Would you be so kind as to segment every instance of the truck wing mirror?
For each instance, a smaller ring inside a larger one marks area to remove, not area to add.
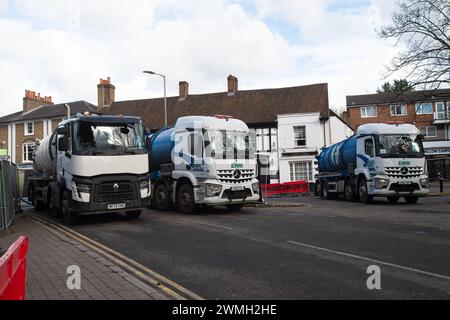
[[[67,152],[68,150],[68,144],[67,137],[63,136],[58,138],[58,150],[62,152]]]

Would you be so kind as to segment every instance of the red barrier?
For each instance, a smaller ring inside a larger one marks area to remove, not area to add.
[[[28,237],[21,236],[0,259],[0,300],[25,300],[26,276],[26,260],[28,249]]]
[[[289,194],[308,193],[309,191],[309,185],[307,181],[297,181],[295,182],[290,182],[279,184],[265,184],[261,185],[263,196],[269,196],[285,194]]]

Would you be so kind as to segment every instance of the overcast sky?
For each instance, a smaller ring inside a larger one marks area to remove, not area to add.
[[[162,82],[160,78],[143,75],[142,70],[153,70],[168,75],[168,95],[178,95],[178,81],[183,80],[190,82],[190,93],[226,92],[226,77],[230,74],[237,75],[241,90],[304,85],[323,82],[329,83],[330,108],[337,109],[345,107],[345,95],[372,93],[380,86],[384,69],[398,51],[393,45],[377,38],[375,30],[389,22],[394,8],[393,0],[182,0],[70,0],[0,0],[0,116],[21,110],[24,90],[28,89],[52,96],[57,103],[84,99],[97,105],[96,88],[100,78],[111,77],[116,89],[116,100],[137,99],[162,96]]]

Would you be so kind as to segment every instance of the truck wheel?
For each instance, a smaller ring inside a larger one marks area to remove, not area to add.
[[[32,193],[32,202],[34,207],[37,211],[41,211],[45,210],[45,204],[41,201],[37,199],[37,191],[36,186],[33,186]]]
[[[70,198],[70,194],[68,190],[66,190],[63,192],[61,204],[63,218],[66,223],[70,225],[77,224],[78,220],[79,217],[77,213],[70,210]]]
[[[394,204],[395,204],[399,201],[400,197],[396,196],[390,196],[392,197],[387,197],[389,203]]]
[[[141,210],[136,210],[138,211],[134,211],[128,212],[127,211],[126,216],[131,219],[136,219],[140,216],[142,212]]]
[[[193,190],[192,186],[188,184],[183,184],[185,185],[182,185],[178,192],[177,197],[177,201],[178,209],[183,213],[190,214],[194,212],[195,210],[195,199]]]
[[[242,204],[232,204],[234,205],[229,205],[225,206],[229,209],[227,210],[234,211],[239,211],[245,206]]]
[[[167,186],[163,183],[162,183],[157,186],[154,196],[155,206],[157,210],[161,211],[165,211],[169,210],[170,204],[170,197],[169,192]]]
[[[345,182],[344,192],[345,198],[347,201],[352,202],[356,201],[357,197],[355,190],[350,179],[347,179]]]
[[[369,204],[370,203],[373,201],[373,196],[370,196],[368,192],[368,189],[367,182],[366,178],[362,178],[359,183],[358,192],[361,202]]]
[[[414,204],[418,202],[419,198],[420,197],[414,196],[410,196],[412,197],[405,197],[405,201],[409,204]]]

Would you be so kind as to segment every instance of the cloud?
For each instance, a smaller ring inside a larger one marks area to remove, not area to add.
[[[226,91],[226,76],[231,73],[239,77],[241,89],[309,84],[317,82],[329,82],[331,106],[344,106],[346,94],[365,93],[369,89],[373,91],[379,85],[381,67],[389,61],[395,52],[375,36],[374,29],[382,22],[389,7],[386,0],[374,0],[355,9],[339,7],[342,2],[326,0],[308,1],[241,0],[180,1],[174,0],[135,0],[131,3],[119,0],[74,0],[69,3],[55,0],[16,0],[12,6],[8,1],[0,0],[0,32],[3,36],[0,51],[0,88],[9,94],[1,96],[0,116],[20,110],[23,91],[29,89],[53,96],[57,102],[83,99],[96,103],[96,85],[100,77],[111,76],[117,88],[116,95],[119,100],[161,96],[162,84],[160,79],[141,74],[144,69],[151,69],[168,75],[168,90],[171,95],[178,94],[178,80],[189,80],[191,93]],[[272,26],[270,17],[298,28],[301,39],[289,39]]]

